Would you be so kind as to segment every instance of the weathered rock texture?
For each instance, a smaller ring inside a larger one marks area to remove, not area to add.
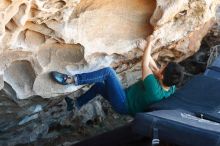
[[[138,47],[137,40],[143,39],[152,33],[156,42],[153,50],[153,54],[159,57],[157,61],[181,60],[191,55],[198,50],[201,40],[213,23],[215,16],[215,10],[218,0],[170,0],[168,1],[160,0],[87,0],[13,0],[2,0],[0,4],[0,16],[1,20],[0,25],[0,60],[0,88],[4,88],[4,84],[9,84],[16,94],[16,98],[21,99],[26,99],[37,94],[44,98],[48,98],[69,93],[78,89],[80,87],[68,86],[60,86],[51,81],[47,73],[54,70],[68,73],[74,70],[74,73],[93,70],[112,63],[112,57],[104,57],[102,53],[110,55],[116,53],[125,56],[131,51]],[[126,59],[133,59],[135,55],[134,55]]]
[[[193,54],[199,49],[201,40],[215,21],[215,11],[218,1],[216,0],[1,0],[0,9],[0,87],[3,91],[0,96],[0,114],[2,118],[0,120],[0,145],[13,145],[19,143],[26,143],[45,136],[48,132],[51,125],[56,124],[67,125],[76,123],[76,115],[72,116],[73,113],[67,113],[65,102],[60,96],[76,91],[72,95],[73,99],[87,89],[71,85],[63,86],[57,84],[51,80],[48,73],[54,70],[73,74],[95,70],[104,66],[113,66],[120,76],[122,82],[125,87],[133,83],[139,79],[141,67],[140,62],[143,50],[142,45],[138,43],[152,33],[155,40],[155,42],[152,54],[156,60],[160,63],[172,60],[180,61]],[[96,117],[105,117],[98,100],[86,106],[78,113],[79,121],[84,123]]]

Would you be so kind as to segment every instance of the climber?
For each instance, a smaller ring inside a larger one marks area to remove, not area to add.
[[[112,68],[108,67],[92,72],[84,73],[80,74],[76,74],[72,76],[60,73],[55,71],[51,72],[51,77],[58,83],[63,85],[72,84],[76,85],[89,84],[94,84],[87,92],[79,97],[75,101],[68,97],[65,98],[67,105],[67,110],[79,109],[85,104],[99,94],[109,101],[115,111],[121,114],[127,114],[134,115],[139,112],[144,112],[148,106],[163,99],[168,97],[175,92],[175,86],[181,82],[183,78],[183,70],[181,66],[176,63],[172,62],[168,63],[168,65],[159,69],[154,61],[151,56],[152,42],[152,35],[147,40],[144,51],[142,63],[142,80],[139,81],[126,89],[123,88],[115,72]]]

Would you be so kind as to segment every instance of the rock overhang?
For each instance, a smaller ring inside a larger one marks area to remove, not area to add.
[[[1,44],[0,49],[0,71],[1,75],[0,82],[0,87],[3,88],[5,82],[10,85],[17,95],[17,99],[26,99],[32,96],[39,95],[44,98],[48,98],[67,94],[80,88],[72,86],[61,86],[52,81],[49,76],[50,71],[55,70],[66,73],[77,73],[97,69],[109,65],[114,61],[111,57],[112,54],[118,54],[128,58],[130,52],[139,47],[138,40],[146,39],[151,33],[156,41],[152,53],[154,57],[160,63],[173,60],[180,61],[193,54],[199,49],[201,40],[206,34],[214,22],[216,7],[219,2],[216,0],[171,0],[167,1],[157,0],[132,0],[80,0],[43,0],[27,0],[13,1],[3,0],[0,5],[0,16],[2,21],[0,23],[0,40]],[[140,47],[139,51],[142,51]]]

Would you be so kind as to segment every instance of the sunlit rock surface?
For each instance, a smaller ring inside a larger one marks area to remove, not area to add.
[[[89,104],[80,111],[78,115],[66,112],[66,106],[62,96],[74,92],[71,96],[74,98],[86,91],[87,87],[75,86],[71,85],[63,86],[57,84],[49,77],[49,72],[54,70],[70,74],[92,71],[105,66],[111,66],[115,68],[124,86],[126,87],[135,82],[140,78],[140,72],[141,68],[140,63],[143,50],[139,42],[152,34],[155,41],[152,55],[160,64],[171,60],[180,61],[188,57],[193,54],[199,49],[201,40],[207,33],[216,20],[216,6],[219,1],[214,0],[119,0],[1,0],[0,7],[0,86],[3,92],[0,97],[0,114],[5,117],[0,119],[0,145],[12,145],[18,143],[25,143],[33,141],[40,137],[46,136],[50,126],[55,123],[66,125],[73,124],[76,116],[80,117],[80,121],[84,123],[96,117],[104,117],[101,104],[98,100]]]
[[[97,69],[101,67],[110,65],[113,60],[111,56],[103,59],[104,55],[100,57],[100,53],[104,53],[110,55],[116,53],[126,57],[129,51],[134,51],[138,46],[137,40],[144,39],[152,33],[156,42],[153,50],[153,54],[158,57],[158,61],[181,60],[191,55],[198,50],[201,40],[215,20],[215,11],[218,0],[171,0],[167,1],[159,0],[101,0],[28,0],[2,0],[0,4],[0,15],[1,19],[0,26],[0,53],[1,51],[0,70],[1,76],[0,87],[4,88],[4,82],[10,85],[15,92],[18,99],[26,99],[34,95],[39,95],[44,98],[48,98],[69,93],[78,89],[80,87],[68,86],[64,87],[56,84],[49,79],[48,72],[53,70],[75,73]],[[127,57],[129,59],[135,58],[135,53],[131,58]],[[101,58],[101,62],[96,59]]]

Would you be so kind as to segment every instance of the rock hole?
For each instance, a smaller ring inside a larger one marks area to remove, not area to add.
[[[21,4],[19,7],[19,12],[17,13],[24,14],[27,7],[26,4]]]
[[[58,1],[54,3],[54,7],[58,9],[59,9],[63,8],[66,4],[66,2],[61,0],[62,1]]]
[[[34,71],[30,62],[25,60],[20,60],[22,61],[16,61],[14,62],[5,70],[4,75],[4,80],[14,89],[16,93],[18,98],[23,99],[29,96],[31,96],[30,95],[32,91],[32,87],[36,76]]]
[[[184,10],[180,12],[179,11],[179,15],[183,15],[182,16],[187,14],[187,10]]]
[[[43,7],[43,8],[48,9],[55,8],[59,9],[63,8],[66,4],[66,2],[62,0],[58,0],[58,1],[52,3],[50,2],[44,4]]]
[[[17,25],[21,25],[25,22],[22,22],[22,17],[24,17],[26,8],[27,8],[27,5],[25,4],[21,4],[19,7],[19,9],[17,13],[13,18],[13,19]]]
[[[6,24],[5,29],[11,32],[14,32],[16,30],[17,26],[13,19],[12,19]]]

